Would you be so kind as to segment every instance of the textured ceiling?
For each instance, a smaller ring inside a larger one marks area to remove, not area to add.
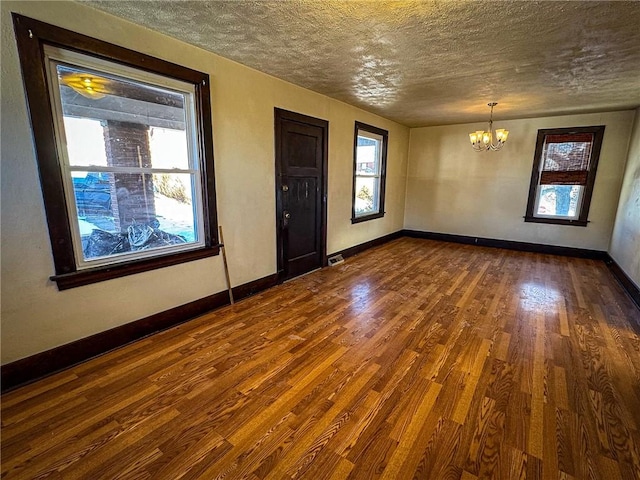
[[[505,119],[634,108],[640,105],[640,2],[458,1],[361,1],[309,0],[275,1],[88,1],[89,5],[218,54],[274,76],[368,110],[411,127],[482,121],[488,118],[487,102],[496,101],[495,119]]]

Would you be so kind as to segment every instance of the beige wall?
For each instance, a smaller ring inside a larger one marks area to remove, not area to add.
[[[609,251],[610,255],[640,289],[640,107],[636,112],[635,120],[624,177],[616,219]]]
[[[224,226],[233,286],[276,273],[276,255],[273,108],[278,107],[329,120],[328,237],[327,250],[329,254],[405,228],[418,230],[604,250],[611,244],[610,254],[638,284],[640,280],[640,121],[636,122],[627,161],[634,111],[516,120],[495,123],[511,130],[509,142],[502,152],[474,153],[468,143],[468,132],[487,127],[483,123],[412,129],[285,82],[162,35],[73,2],[0,2],[2,17],[1,107],[2,283],[2,364],[7,363],[171,308],[225,290],[223,267],[219,256],[60,292],[48,278],[54,271],[10,14],[13,11],[209,73],[212,81],[213,128],[219,222]],[[537,129],[600,124],[607,125],[587,228],[525,223],[522,218],[525,212]],[[351,225],[353,132],[356,119],[389,130],[386,213],[382,219]],[[614,227],[621,185],[620,207]]]
[[[487,124],[469,124],[411,129],[405,222],[405,228],[425,231],[591,249],[606,251],[610,241],[627,152],[634,111],[537,118],[495,122],[496,128],[510,129],[509,141],[502,151],[474,153],[468,140],[468,132],[485,128]],[[553,225],[524,222],[536,139],[538,129],[580,126],[606,125],[604,137],[587,227]]]
[[[219,256],[60,292],[48,278],[54,272],[31,136],[10,15],[12,11],[209,73],[212,81],[213,130],[219,220],[225,230],[232,284],[237,285],[275,273],[276,267],[275,197],[274,188],[274,106],[329,120],[328,254],[402,229],[403,223],[409,129],[356,108],[274,78],[207,52],[76,3],[62,2],[1,2],[2,24],[2,177],[2,364],[10,362],[150,315],[225,290],[223,267]],[[354,124],[357,120],[389,130],[389,142],[386,215],[381,219],[354,225],[350,223]]]

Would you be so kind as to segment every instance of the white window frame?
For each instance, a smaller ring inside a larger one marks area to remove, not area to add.
[[[185,82],[107,61],[76,52],[47,45],[45,49],[45,64],[47,72],[56,136],[56,142],[64,188],[77,268],[80,270],[185,251],[200,248],[205,245],[204,236],[203,201],[201,185],[200,162],[196,143],[195,124],[194,86]],[[60,84],[56,68],[57,64],[91,70],[104,77],[116,77],[175,92],[183,96],[184,104],[188,159],[188,169],[178,168],[171,168],[100,166],[72,166],[69,160],[64,123],[62,102],[60,94]],[[83,253],[76,203],[72,179],[72,171],[88,171],[94,172],[145,174],[167,173],[174,174],[189,174],[192,179],[192,205],[196,228],[196,241],[184,244],[123,253],[86,260]]]
[[[384,204],[386,184],[386,166],[388,143],[388,131],[359,122],[355,122],[354,145],[354,160],[353,181],[352,204],[352,223],[356,223],[382,217],[384,216]],[[359,174],[357,170],[358,160],[358,137],[370,139],[379,142],[379,147],[376,152],[374,174]],[[366,212],[356,212],[356,207],[357,191],[356,187],[358,178],[375,178],[374,201],[375,210]]]

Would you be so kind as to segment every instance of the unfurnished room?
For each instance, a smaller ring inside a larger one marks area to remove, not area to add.
[[[165,0],[1,1],[1,442],[0,475],[3,479],[212,479],[640,480],[640,1],[310,0],[169,1]]]

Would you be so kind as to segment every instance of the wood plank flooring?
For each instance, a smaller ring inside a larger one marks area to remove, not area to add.
[[[627,480],[640,478],[640,315],[602,262],[403,238],[348,259],[343,265],[315,272],[5,395],[2,399],[2,478],[21,479],[370,479],[580,479]]]

